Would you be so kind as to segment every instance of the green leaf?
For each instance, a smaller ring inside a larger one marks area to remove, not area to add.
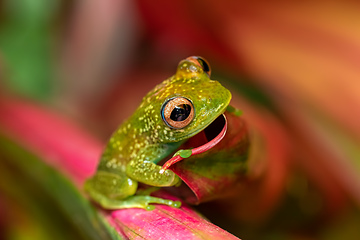
[[[25,233],[18,239],[35,239],[31,237],[43,236],[40,239],[121,239],[108,224],[103,218],[81,194],[70,181],[60,174],[54,169],[48,166],[41,161],[34,155],[18,146],[8,139],[0,136],[0,194],[5,196],[10,206],[8,210],[11,215],[21,215],[21,217],[29,220],[24,222],[31,223],[32,228],[37,228],[37,231],[32,230],[34,234],[24,238]],[[21,222],[10,222],[10,229],[16,229],[9,235],[17,235],[20,229],[24,229]]]

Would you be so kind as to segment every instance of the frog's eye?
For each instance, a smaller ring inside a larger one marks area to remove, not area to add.
[[[208,76],[209,78],[211,75],[211,68],[209,63],[204,58],[197,56],[191,56],[193,57],[188,57],[187,59],[201,67],[202,69]]]
[[[171,99],[170,99],[163,104],[161,111],[163,121],[170,127],[172,128],[179,129],[183,128],[189,125],[193,119],[194,117],[194,109],[193,105],[190,100],[187,99],[182,97],[176,97]]]

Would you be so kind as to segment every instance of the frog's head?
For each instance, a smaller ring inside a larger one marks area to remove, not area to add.
[[[143,103],[144,109],[151,110],[153,114],[144,113],[149,117],[148,121],[152,123],[154,132],[153,136],[156,136],[157,141],[165,143],[178,142],[189,138],[204,130],[221,115],[226,109],[231,99],[231,93],[218,82],[210,79],[210,66],[205,60],[199,57],[189,57],[179,63],[176,74],[159,85],[144,98]]]

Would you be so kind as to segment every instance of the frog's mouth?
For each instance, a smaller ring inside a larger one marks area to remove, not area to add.
[[[212,148],[220,142],[224,137],[226,133],[227,127],[227,121],[225,116],[223,113],[212,122],[212,123],[199,133],[189,139],[182,147],[190,150],[186,150],[182,153],[174,155],[172,158],[165,162],[161,169],[160,173],[162,173],[171,166],[176,163],[182,160],[191,156],[199,154],[207,151]]]

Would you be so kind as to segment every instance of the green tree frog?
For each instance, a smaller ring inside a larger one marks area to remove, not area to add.
[[[132,116],[121,125],[112,135],[102,155],[95,175],[86,181],[85,190],[93,200],[106,209],[137,208],[143,208],[149,210],[154,209],[154,204],[163,204],[175,207],[180,207],[180,202],[154,197],[137,190],[139,182],[148,185],[158,187],[178,186],[181,181],[177,175],[169,169],[164,170],[158,163],[176,151],[185,141],[203,130],[225,111],[229,104],[231,97],[231,92],[218,82],[210,79],[210,66],[202,57],[189,57],[179,63],[175,74],[157,86],[144,97],[140,105]],[[173,156],[180,155],[184,158],[191,156],[191,150],[180,150]]]

